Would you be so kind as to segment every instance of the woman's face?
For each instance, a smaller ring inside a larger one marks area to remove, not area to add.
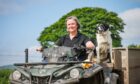
[[[72,19],[67,20],[67,24],[66,22],[67,27],[67,31],[70,33],[77,32],[77,30],[78,26],[76,21]]]

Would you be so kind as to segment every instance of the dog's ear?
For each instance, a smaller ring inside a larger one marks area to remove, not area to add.
[[[96,26],[96,30],[100,30],[99,31],[103,30],[102,25],[103,24],[97,24]]]
[[[109,25],[105,24],[103,24],[104,28],[104,31],[107,31],[109,29]]]

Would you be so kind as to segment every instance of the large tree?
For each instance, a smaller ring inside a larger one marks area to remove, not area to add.
[[[58,21],[48,27],[45,28],[41,33],[40,37],[38,38],[38,42],[39,40],[42,46],[47,46],[52,45],[49,43],[57,41],[59,38],[67,33],[66,30],[65,19],[69,16],[77,16],[82,26],[79,31],[82,33],[95,40],[96,38],[96,25],[101,23],[105,23],[109,25],[111,25],[110,30],[112,32],[112,36],[111,34],[113,41],[113,46],[116,47],[122,46],[121,43],[121,38],[119,34],[121,33],[119,32],[123,32],[124,28],[124,24],[125,25],[122,19],[118,17],[117,13],[112,12],[108,11],[105,9],[101,8],[85,7],[84,8],[80,8],[73,10],[60,18]]]

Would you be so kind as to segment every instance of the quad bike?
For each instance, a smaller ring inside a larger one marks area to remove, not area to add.
[[[12,73],[11,74],[9,78],[11,84],[104,84],[104,78],[103,67],[97,64],[95,64],[92,62],[81,61],[77,60],[78,54],[75,53],[78,52],[84,50],[82,49],[76,49],[77,51],[75,52],[75,50],[75,49],[68,47],[61,46],[63,47],[57,47],[47,48],[42,51],[43,61],[39,63],[16,63],[14,64],[15,68],[15,71]]]

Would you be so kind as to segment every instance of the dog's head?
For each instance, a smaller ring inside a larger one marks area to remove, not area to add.
[[[104,32],[108,30],[109,29],[109,25],[105,24],[98,24],[97,27],[97,31],[102,32]]]

